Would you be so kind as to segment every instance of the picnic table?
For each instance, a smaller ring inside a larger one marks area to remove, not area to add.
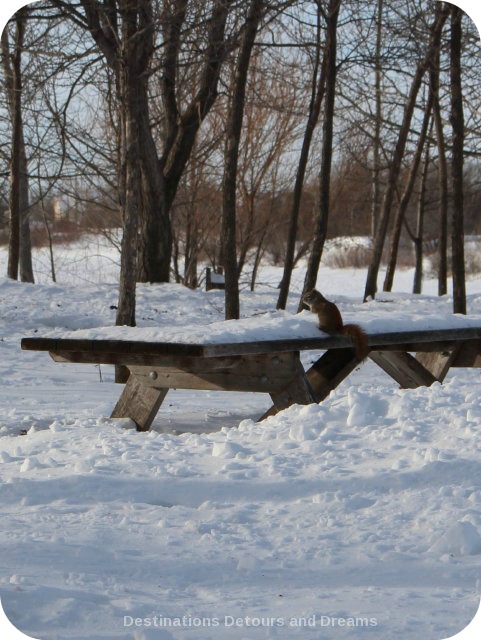
[[[21,347],[26,350],[47,351],[56,362],[125,365],[131,374],[110,417],[117,418],[131,418],[140,432],[149,429],[169,389],[179,388],[186,389],[260,392],[270,394],[274,405],[260,419],[267,417],[293,404],[307,404],[321,401],[359,365],[349,341],[345,336],[330,336],[320,333],[319,337],[298,337],[290,339],[267,339],[233,342],[176,342],[110,339],[59,338],[30,337],[22,340]],[[451,367],[481,367],[481,326],[467,326],[460,328],[454,328],[383,332],[368,332],[370,352],[368,357],[405,389],[442,382]],[[306,351],[324,351],[306,372],[301,362],[300,353]]]

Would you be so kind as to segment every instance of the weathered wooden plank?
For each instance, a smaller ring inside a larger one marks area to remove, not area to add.
[[[457,328],[435,329],[428,329],[412,331],[382,332],[371,334],[369,343],[374,346],[386,344],[392,344],[433,342],[439,341],[444,342],[463,340],[469,340],[477,338],[481,338],[481,327],[470,327]]]
[[[103,351],[72,351],[59,350],[50,352],[51,357],[58,362],[83,363],[89,364],[134,365],[140,365],[151,366],[162,365],[170,358],[182,358],[201,359],[207,357],[198,355],[194,356],[171,356],[159,353],[131,353]],[[392,350],[399,351],[401,350],[411,352],[432,352],[436,353],[446,351],[452,346],[453,342],[433,342],[431,343],[422,343],[412,344],[408,343],[399,345],[382,345],[382,350],[387,351]],[[209,354],[208,358],[214,360],[219,360],[220,357],[240,357],[240,354],[232,356],[212,356]],[[267,351],[266,356],[274,356],[276,352],[271,352]],[[262,355],[261,353],[245,354],[246,355]],[[282,350],[278,353],[290,353]],[[317,345],[315,350],[320,350]],[[341,349],[337,348],[334,350],[338,351]]]
[[[298,372],[297,364],[298,358],[293,352],[276,354],[214,358],[164,358],[162,365],[148,366],[129,366],[130,370],[142,384],[156,388],[174,388],[237,391],[258,392],[278,392],[284,389]]]
[[[80,339],[40,338],[22,338],[21,345],[22,350],[31,350],[55,352],[87,353],[91,352],[98,355],[111,353],[130,355],[167,355],[200,357],[204,355],[204,345],[197,343],[144,342],[144,341],[96,339],[92,340]]]
[[[374,346],[373,349],[379,351],[379,350],[386,351],[401,351],[414,353],[418,352],[421,353],[436,353],[445,351],[449,349],[453,343],[452,339],[451,341],[415,342],[410,342],[384,345],[382,344]]]
[[[333,349],[326,352],[319,358],[305,374],[305,380],[304,384],[309,388],[309,396],[311,399],[303,402],[295,401],[301,404],[312,402],[318,403],[327,397],[331,391],[359,365],[359,361],[355,356],[352,348],[345,349]],[[263,415],[261,419],[275,414],[279,409],[273,396],[275,404]],[[299,363],[300,367],[304,370],[301,363]],[[278,405],[281,407],[281,400]]]
[[[137,363],[140,364],[148,364],[151,362],[157,362],[160,356],[146,356],[135,354],[129,354],[106,352],[99,352],[87,351],[81,352],[59,350],[61,351],[50,351],[49,353],[52,359],[57,362],[71,363],[90,364],[121,365],[125,365]]]
[[[473,340],[462,343],[451,365],[453,367],[466,367],[481,368],[481,340]]]
[[[260,422],[269,416],[274,415],[279,411],[289,407],[293,404],[310,404],[316,401],[314,394],[299,357],[299,353],[295,353],[295,370],[288,384],[282,390],[270,394],[274,404],[268,411],[259,418]]]
[[[370,348],[377,349],[403,351],[419,351],[442,350],[445,344],[454,341],[470,340],[481,338],[481,328],[475,327],[468,327],[460,329],[422,330],[412,331],[372,333],[367,335]],[[254,342],[213,344],[205,344],[203,353],[207,357],[240,354],[266,353],[270,351],[281,351],[339,349],[352,347],[352,342],[346,336],[321,334],[320,338],[296,338],[284,340],[266,340]],[[431,342],[436,344],[431,346]]]
[[[157,389],[143,385],[134,375],[130,375],[121,395],[111,415],[112,418],[123,418],[127,417],[131,419],[136,423],[138,431],[147,431],[150,427],[169,389]]]
[[[434,375],[425,368],[415,357],[408,353],[392,351],[371,351],[369,357],[404,388],[416,388],[420,386],[429,386],[437,381]]]
[[[93,352],[99,357],[108,354],[120,354],[146,356],[164,355],[202,357],[212,357],[306,350],[342,349],[352,345],[346,336],[330,336],[321,333],[318,338],[300,338],[268,340],[222,344],[152,342],[113,340],[82,340],[76,339],[24,338],[21,343],[22,349],[43,351],[80,353]],[[368,338],[370,347],[386,350],[396,346],[398,351],[417,351],[442,350],[444,343],[468,340],[481,340],[481,327],[465,327],[467,328],[374,333],[369,334]],[[438,343],[434,347],[431,343]]]
[[[427,370],[439,381],[442,382],[446,376],[460,349],[462,343],[451,343],[448,347],[438,352],[433,352],[429,353],[423,352],[416,354],[416,358],[423,366]]]

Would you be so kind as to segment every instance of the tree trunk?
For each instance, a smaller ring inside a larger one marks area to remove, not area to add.
[[[139,249],[138,282],[168,282],[170,278],[170,266],[172,254],[172,234],[170,214],[174,194],[167,194],[168,186],[160,169],[158,155],[150,124],[149,111],[149,102],[147,82],[143,78],[139,88],[139,125],[140,147],[140,160],[142,180],[142,203],[139,234]]]
[[[186,227],[185,257],[184,270],[184,284],[191,289],[197,288],[198,284],[197,270],[198,266],[199,242],[199,236],[197,220],[196,221],[195,203],[192,203],[193,210],[189,211]]]
[[[378,0],[377,6],[376,25],[376,42],[375,65],[375,128],[373,146],[372,198],[371,221],[371,235],[374,239],[378,224],[380,212],[381,184],[380,185],[381,169],[381,138],[382,116],[382,64],[381,60],[382,42],[383,8],[384,0]]]
[[[20,279],[25,282],[34,282],[32,263],[29,221],[29,190],[27,158],[25,148],[22,109],[22,93],[23,89],[22,74],[22,52],[28,7],[23,7],[16,13],[15,18],[16,31],[12,55],[10,51],[7,28],[2,34],[1,40],[3,64],[6,82],[7,97],[12,128],[11,145],[9,205],[10,215],[10,230],[7,274],[9,278],[18,279],[20,266]]]
[[[22,124],[19,154],[20,156],[20,182],[19,205],[19,223],[20,227],[19,234],[19,260],[20,278],[22,282],[34,283],[32,257],[29,212],[30,207],[29,202],[29,182],[28,169]]]
[[[116,324],[132,326],[136,325],[135,312],[137,269],[138,234],[141,206],[142,183],[141,164],[141,113],[143,82],[141,71],[145,71],[145,66],[137,48],[138,36],[138,8],[136,0],[123,0],[121,8],[122,12],[122,25],[121,30],[122,44],[122,59],[118,61],[117,75],[119,86],[119,101],[121,128],[121,163],[120,180],[121,206],[123,226],[123,234],[121,246],[121,260],[119,296]]]
[[[403,118],[396,146],[390,166],[387,184],[383,200],[380,219],[375,237],[371,262],[368,271],[364,296],[365,301],[376,296],[377,288],[377,280],[394,197],[397,182],[405,149],[410,126],[418,94],[424,75],[432,62],[440,45],[441,32],[448,16],[449,8],[443,8],[436,17],[431,29],[431,34],[427,51],[424,58],[419,63],[413,80],[407,102],[404,109]]]
[[[21,134],[21,124],[20,103],[21,89],[19,88],[20,78],[14,74],[13,88],[14,94],[14,108],[12,120],[12,136],[10,170],[9,209],[10,215],[9,228],[8,262],[7,273],[8,277],[15,280],[18,280],[18,273],[20,250],[20,157],[19,150]]]
[[[440,198],[439,211],[440,223],[438,257],[439,255],[438,278],[438,296],[447,295],[447,231],[448,209],[448,166],[446,156],[446,147],[443,123],[440,106],[439,95],[439,84],[440,58],[438,50],[435,61],[430,70],[430,90],[433,96],[433,115],[435,128],[438,153],[438,179]],[[440,4],[436,4],[436,11],[439,12],[441,8]]]
[[[56,277],[55,262],[53,248],[53,240],[51,231],[44,205],[44,200],[43,197],[40,201],[40,205],[43,219],[48,240],[49,257],[52,283],[57,281]]]
[[[124,143],[124,159],[125,189],[122,209],[123,231],[121,246],[121,261],[118,310],[116,320],[116,325],[136,326],[135,311],[137,271],[137,236],[140,207],[140,192],[141,178],[139,162],[139,150],[137,132],[136,103],[136,97],[133,92],[135,83],[131,83],[127,77],[125,113],[123,127],[125,132]]]
[[[323,137],[321,158],[319,214],[316,227],[303,288],[303,293],[315,287],[323,248],[326,237],[330,202],[330,184],[331,176],[334,112],[336,89],[337,67],[336,57],[337,53],[337,26],[340,8],[341,0],[330,0],[326,22],[327,27],[326,46],[326,76],[325,103],[323,127]],[[300,300],[298,311],[302,310],[304,304]]]
[[[255,199],[256,193],[249,193],[249,201],[246,206],[247,210],[247,219],[243,227],[243,236],[239,244],[240,244],[238,252],[237,267],[237,278],[240,279],[243,270],[246,262],[248,253],[251,246],[254,235],[255,227],[254,223],[255,215]]]
[[[263,229],[260,237],[257,244],[254,261],[253,269],[251,274],[250,285],[250,290],[252,293],[255,289],[257,277],[258,272],[262,256],[264,252],[264,244],[265,238],[267,234],[268,229],[268,225],[266,224]]]
[[[277,304],[277,309],[285,309],[286,307],[295,260],[295,252],[299,213],[310,149],[313,135],[319,119],[321,106],[325,90],[326,78],[327,44],[325,51],[321,68],[321,72],[318,79],[321,46],[320,41],[321,28],[320,21],[320,13],[318,9],[317,42],[316,58],[313,72],[311,96],[307,121],[297,168],[293,194],[293,200],[290,214],[284,267]]]
[[[462,12],[458,7],[451,5],[451,38],[450,47],[451,63],[450,67],[451,75],[451,105],[452,147],[452,188],[453,198],[452,221],[452,262],[453,284],[453,312],[466,314],[465,263],[464,258],[464,197],[463,174],[464,144],[464,123],[461,69],[462,37],[462,28],[461,24]]]
[[[423,239],[424,221],[425,205],[427,178],[428,177],[430,158],[430,146],[428,141],[426,148],[425,158],[422,173],[420,190],[418,204],[416,226],[416,230],[414,239],[415,259],[415,267],[413,285],[413,294],[420,294],[422,290],[423,270]]]
[[[236,254],[236,208],[238,156],[245,102],[246,81],[251,54],[264,6],[264,0],[251,0],[246,21],[245,31],[242,38],[236,65],[230,106],[227,117],[226,132],[226,141],[224,153],[223,199],[222,218],[222,235],[221,239],[224,262],[225,280],[225,319],[234,319],[239,318],[240,310],[238,280],[238,268]]]

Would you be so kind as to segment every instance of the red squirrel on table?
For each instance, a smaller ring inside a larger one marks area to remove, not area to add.
[[[356,356],[360,362],[365,359],[369,352],[368,339],[366,334],[362,328],[356,324],[344,324],[341,314],[337,306],[333,303],[329,301],[316,289],[312,289],[304,294],[301,301],[306,304],[313,313],[317,314],[319,321],[319,329],[329,334],[343,334],[349,336],[353,344]]]

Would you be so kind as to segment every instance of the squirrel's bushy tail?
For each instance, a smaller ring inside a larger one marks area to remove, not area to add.
[[[345,324],[343,328],[343,333],[349,336],[353,343],[355,352],[357,357],[359,361],[363,361],[367,356],[370,350],[369,348],[367,335],[361,327],[357,325],[353,324]]]

